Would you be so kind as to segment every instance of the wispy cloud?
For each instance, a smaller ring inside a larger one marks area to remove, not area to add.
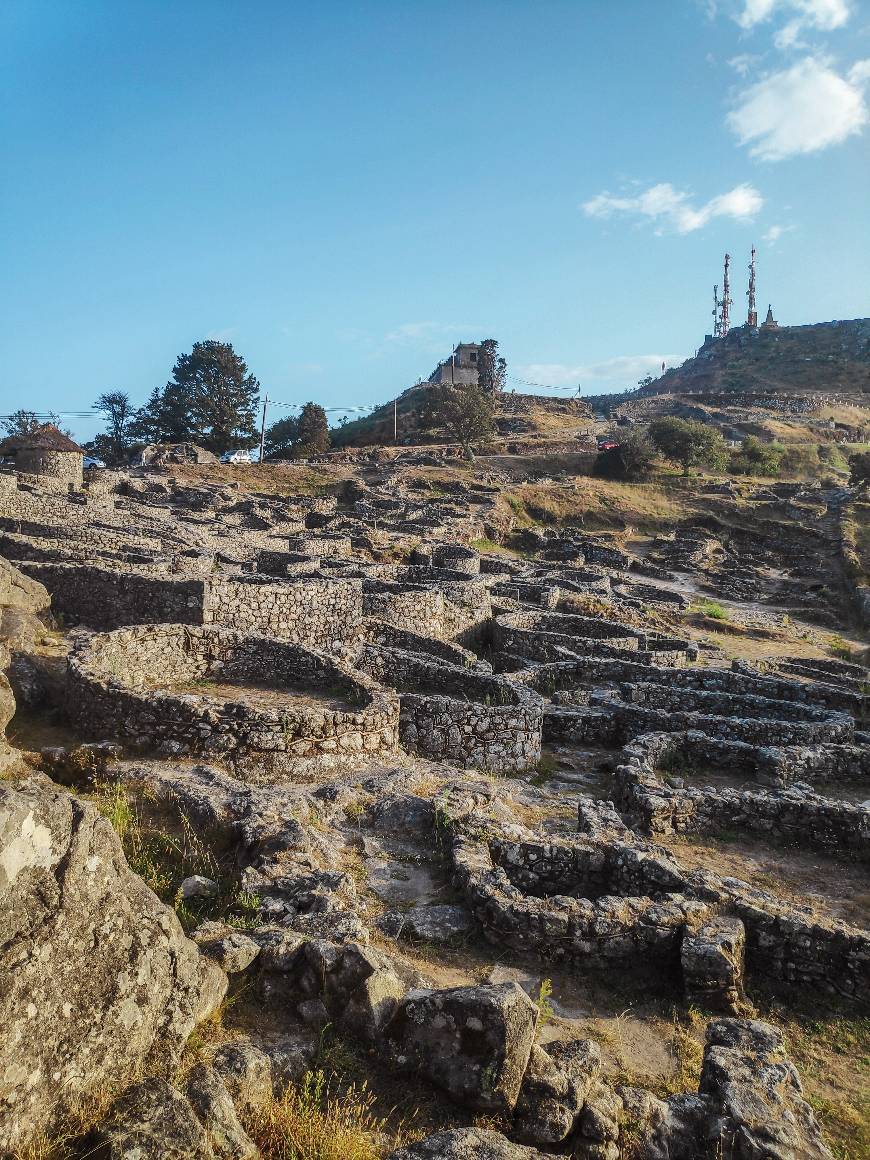
[[[795,227],[791,225],[784,226],[779,224],[774,224],[767,229],[762,235],[762,241],[770,245],[774,245],[783,235],[794,230]]]
[[[813,153],[837,144],[862,131],[869,118],[863,90],[870,75],[870,61],[859,61],[844,78],[828,62],[809,56],[787,69],[772,73],[740,93],[736,106],[726,117],[727,124],[741,145],[749,146],[750,155],[766,161],[779,161],[796,155]]]
[[[761,195],[752,185],[742,184],[725,193],[717,195],[700,206],[694,205],[688,192],[678,190],[669,183],[660,183],[635,196],[614,196],[605,191],[581,205],[587,216],[605,219],[617,214],[631,216],[657,225],[656,232],[660,234],[670,230],[680,234],[685,234],[700,229],[715,217],[726,217],[740,221],[751,220],[765,204]]]
[[[228,342],[237,335],[238,328],[233,326],[212,330],[206,333],[206,339],[214,341]]]
[[[451,350],[456,342],[469,340],[469,335],[480,333],[480,328],[469,324],[443,323],[429,320],[402,324],[384,336],[384,341],[389,344],[410,345],[431,349],[442,348],[447,344]]]
[[[684,361],[687,355],[661,354],[641,354],[626,356],[619,356],[598,362],[581,364],[541,363],[515,365],[510,369],[521,379],[544,386],[556,387],[580,384],[585,393],[603,393],[635,386],[638,380],[650,374],[657,375],[663,362],[668,366],[674,366]]]
[[[741,77],[746,77],[762,59],[762,56],[757,54],[743,53],[730,58],[726,63]]]

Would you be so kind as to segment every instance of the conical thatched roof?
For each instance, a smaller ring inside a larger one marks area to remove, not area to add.
[[[46,423],[28,434],[17,436],[12,436],[0,443],[0,454],[7,454],[16,452],[23,449],[46,450],[82,453],[82,449],[71,439],[60,431],[56,426],[50,423]]]

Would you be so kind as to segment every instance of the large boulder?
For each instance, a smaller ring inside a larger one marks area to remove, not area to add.
[[[601,1069],[601,1051],[592,1039],[550,1043],[546,1048],[533,1046],[515,1110],[513,1136],[522,1142],[550,1147],[562,1143],[574,1130],[575,1122],[593,1082],[597,1080]]]
[[[803,1098],[802,1086],[794,1065],[787,1058],[781,1033],[775,1028],[758,1020],[720,1019],[708,1026],[699,1092],[708,1098],[712,1107],[709,1155],[734,1160],[831,1160],[831,1154],[822,1141],[820,1130],[810,1106]]]
[[[386,1031],[397,1067],[427,1077],[459,1103],[469,1107],[502,1113],[511,1111],[517,1100],[535,1037],[536,1009],[519,984],[509,982],[497,985],[464,987],[439,991],[415,990],[406,995]]]
[[[11,563],[0,556],[0,638],[13,648],[28,647],[45,629],[39,617],[50,607],[50,597],[46,588],[39,582],[25,575]]]
[[[90,1097],[121,1089],[152,1063],[174,1061],[196,1023],[212,1012],[226,994],[227,976],[186,938],[174,912],[163,905],[128,866],[113,828],[92,806],[56,787],[40,774],[19,782],[0,782],[0,907],[4,916],[0,948],[0,1150],[21,1148],[41,1131],[58,1131],[70,1110]]]

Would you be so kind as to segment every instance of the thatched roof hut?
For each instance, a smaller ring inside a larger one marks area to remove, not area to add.
[[[82,449],[70,438],[58,429],[54,424],[46,423],[26,434],[11,436],[0,443],[0,455],[11,455],[16,454],[21,450],[42,450],[83,454]]]
[[[38,476],[56,481],[60,485],[81,488],[83,479],[83,453],[81,448],[53,424],[47,423],[24,435],[9,437],[0,444],[0,455],[14,456],[16,472]]]

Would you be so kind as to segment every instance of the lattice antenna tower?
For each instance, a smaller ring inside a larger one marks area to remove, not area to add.
[[[756,250],[753,244],[751,251],[751,259],[749,267],[749,286],[747,291],[748,301],[748,306],[747,325],[752,328],[756,328],[758,324],[758,319],[756,303]]]
[[[720,320],[720,337],[725,337],[729,333],[730,327],[730,306],[734,303],[730,298],[730,281],[729,277],[730,259],[730,254],[726,253],[724,257],[723,292],[723,296],[721,301]]]
[[[718,284],[714,284],[714,304],[712,312],[714,321],[713,334],[714,338],[720,337],[720,318],[719,314],[720,308],[720,300],[718,296]]]

